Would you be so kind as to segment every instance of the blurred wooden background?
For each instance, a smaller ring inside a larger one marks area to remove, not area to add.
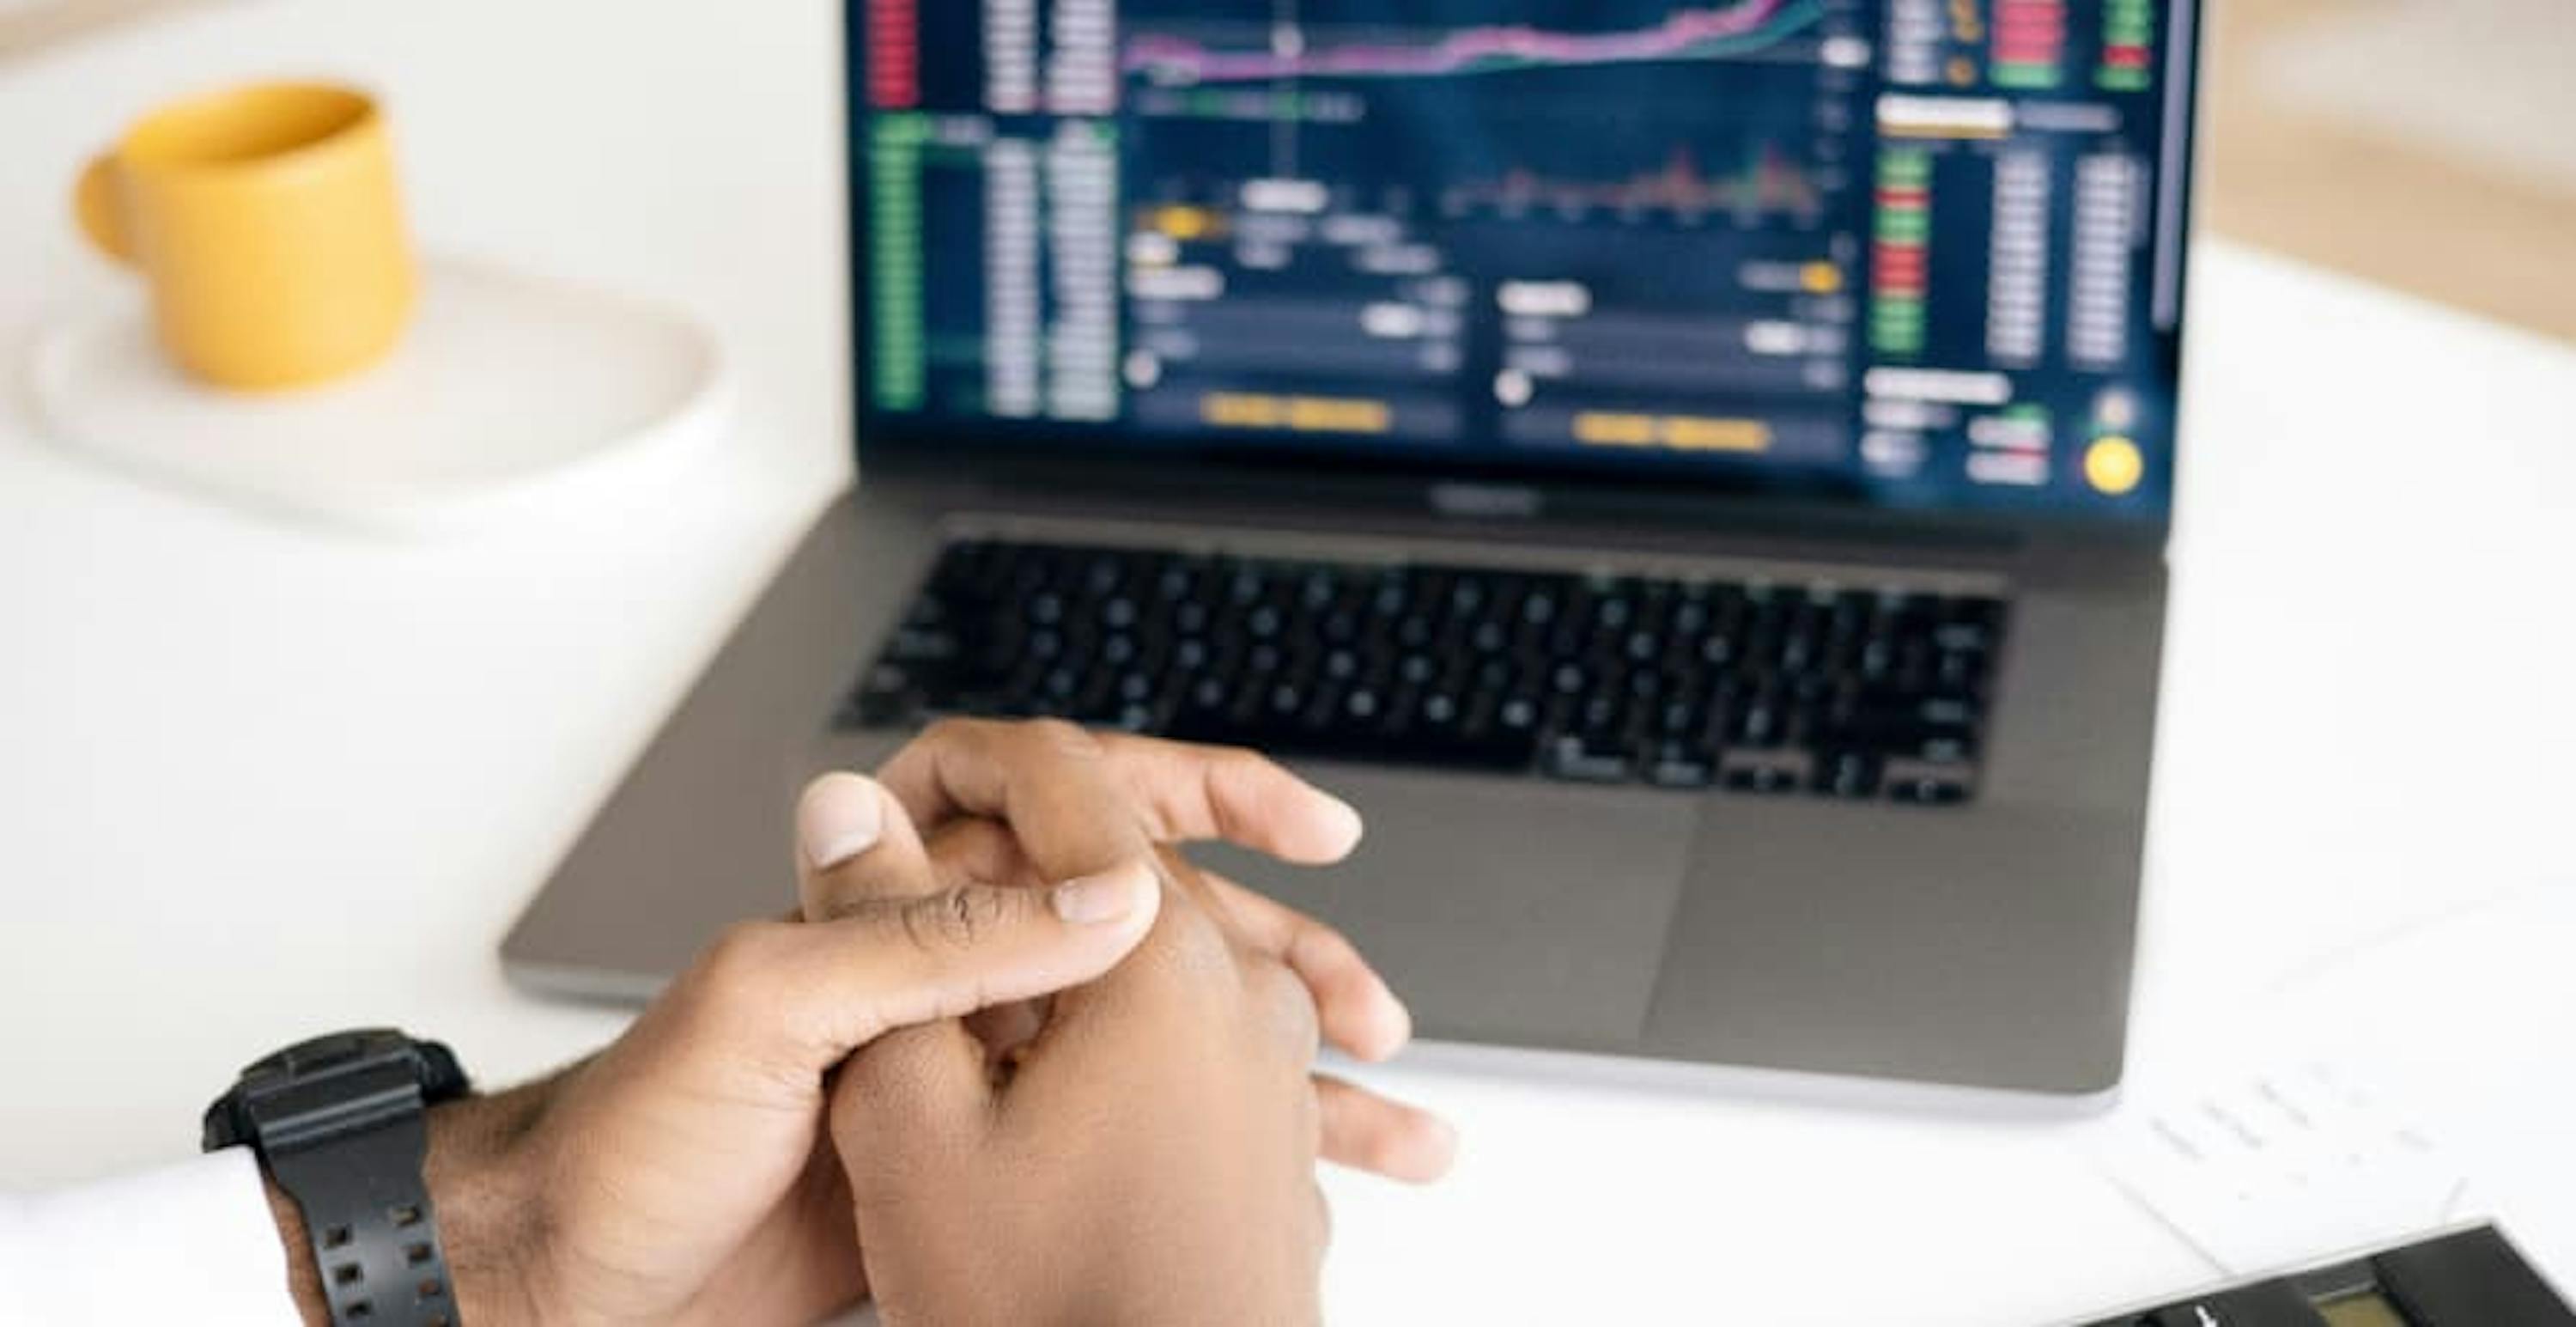
[[[223,2],[219,0],[0,0],[0,62],[39,49],[56,42],[71,40],[164,11]]]
[[[2555,335],[2576,340],[2576,0],[2207,0],[2214,26],[2206,114],[2203,222],[2219,233]]]
[[[2212,27],[2202,218],[2216,232],[2554,335],[2576,339],[2576,118],[2576,0],[2203,0]],[[0,0],[0,65],[47,47],[189,7],[264,0]]]

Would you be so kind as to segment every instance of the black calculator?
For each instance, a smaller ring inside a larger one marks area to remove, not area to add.
[[[2309,1268],[2267,1277],[2163,1304],[2085,1321],[2081,1327],[2576,1327],[2576,1311],[2493,1226],[2476,1226],[2373,1253],[2348,1256]]]

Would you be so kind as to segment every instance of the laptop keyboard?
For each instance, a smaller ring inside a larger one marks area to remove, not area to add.
[[[1527,774],[1555,779],[1954,805],[1973,798],[1985,718],[2008,610],[2000,599],[1810,585],[1624,577],[1421,564],[1344,563],[970,538],[948,544],[897,630],[852,691],[838,721],[843,727],[905,727],[940,715],[1046,716],[1193,741],[1238,744],[1278,755]]]

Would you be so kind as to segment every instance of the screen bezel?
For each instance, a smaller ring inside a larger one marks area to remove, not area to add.
[[[1809,530],[1994,540],[2044,539],[2162,548],[2168,539],[2181,472],[2181,411],[2193,216],[2198,182],[2204,36],[2200,0],[2172,0],[2191,19],[2168,59],[2186,75],[2180,179],[2159,169],[2158,190],[2175,189],[2174,328],[2157,334],[2174,412],[2165,501],[2135,514],[2036,509],[1911,506],[1874,501],[1857,486],[1745,469],[1690,473],[1685,483],[1655,472],[1582,471],[1491,456],[1446,458],[1436,466],[1406,455],[1360,450],[1370,440],[1308,436],[1274,443],[1256,439],[1137,441],[1055,422],[941,420],[883,412],[872,404],[871,269],[865,226],[870,209],[864,89],[867,0],[843,0],[843,160],[852,444],[861,473],[965,480],[996,488],[1035,487],[1058,493],[1081,489],[1130,495],[1159,489],[1263,496],[1294,492],[1301,500],[1356,506],[1448,511],[1446,496],[1462,488],[1515,495],[1506,505],[1521,515],[1580,513],[1678,526],[1786,525]]]

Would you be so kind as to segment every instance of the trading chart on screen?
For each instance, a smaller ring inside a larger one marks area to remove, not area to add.
[[[870,407],[888,416],[997,425],[1078,445],[1290,446],[1687,478],[1692,472],[1821,476],[1891,503],[2159,510],[2169,489],[2183,145],[2188,131],[2188,14],[2178,0],[1786,0],[1360,3],[1342,0],[865,0],[855,46]]]

